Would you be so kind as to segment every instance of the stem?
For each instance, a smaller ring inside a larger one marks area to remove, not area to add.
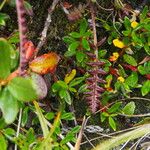
[[[22,108],[21,108],[19,113],[19,117],[17,129],[16,137],[20,136],[19,135],[21,123],[22,113]],[[15,146],[14,150],[17,150],[17,144],[15,144]]]

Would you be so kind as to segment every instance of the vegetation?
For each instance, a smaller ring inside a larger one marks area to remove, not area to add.
[[[0,4],[0,33],[2,33],[0,39],[0,150],[12,149],[29,150],[66,150],[91,149],[106,150],[116,148],[120,149],[127,148],[142,149],[150,147],[146,141],[150,133],[149,129],[150,123],[149,118],[150,114],[149,112],[150,74],[150,16],[149,7],[147,1],[140,2],[142,8],[136,8],[136,0],[134,3],[121,0],[114,0],[107,6],[106,2],[93,0],[79,2],[54,0],[50,4],[45,23],[41,24],[40,28],[44,28],[39,36],[37,22],[34,22],[35,13],[33,17],[34,10],[41,2],[37,2],[21,0],[3,0]],[[15,20],[16,14],[18,21],[17,31]],[[56,14],[61,16],[57,22]],[[8,8],[13,10],[12,15]],[[33,20],[35,27],[31,26]],[[44,7],[48,5],[42,2]],[[66,18],[61,21],[62,16]],[[38,34],[32,39],[36,32]],[[99,140],[103,142],[99,145]],[[136,139],[140,140],[133,142]],[[54,48],[53,51],[50,47]],[[111,139],[106,139],[112,137]]]

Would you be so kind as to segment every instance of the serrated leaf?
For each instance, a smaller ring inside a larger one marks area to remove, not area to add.
[[[109,124],[114,131],[116,131],[116,123],[112,117],[110,115],[109,120]]]
[[[81,63],[84,59],[86,56],[87,55],[82,52],[78,51],[77,53],[76,51],[76,58],[79,63]]]
[[[125,81],[126,84],[132,87],[135,87],[137,84],[138,80],[138,76],[137,72],[132,72],[131,74]]]
[[[122,110],[124,114],[129,115],[133,115],[135,110],[135,106],[136,107],[134,102],[129,102]]]
[[[84,38],[82,38],[82,45],[85,50],[90,51],[90,46],[88,41]]]
[[[72,51],[72,52],[76,51],[77,47],[79,46],[79,42],[74,42],[70,44],[68,48],[68,51]]]
[[[150,80],[148,80],[145,82],[144,83],[141,89],[142,95],[143,96],[147,95],[150,91]]]
[[[135,59],[131,56],[127,54],[125,54],[123,55],[124,61],[133,66],[137,66],[137,63]]]
[[[11,64],[11,60],[10,56],[11,50],[13,50],[12,46],[3,38],[0,38],[0,78],[4,79],[10,74]]]
[[[9,82],[8,87],[9,90],[12,95],[16,98],[17,98],[17,100],[26,102],[36,100],[38,98],[38,94],[35,92],[37,92],[34,88],[32,80],[28,78],[17,77],[13,79]]]
[[[83,93],[87,91],[87,84],[83,84],[83,85],[79,87],[78,92],[79,93]]]
[[[0,96],[0,108],[3,114],[3,118],[4,118],[6,123],[8,124],[12,123],[15,119],[17,115],[19,109],[18,107],[18,103],[16,98],[14,97],[13,96],[8,90],[6,87],[1,93]]]

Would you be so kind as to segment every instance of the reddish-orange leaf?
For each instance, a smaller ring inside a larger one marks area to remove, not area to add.
[[[32,58],[34,55],[35,49],[34,45],[31,41],[27,41],[24,45],[24,47],[26,50],[26,59],[28,59],[28,60]]]
[[[54,73],[55,70],[60,58],[56,53],[52,52],[51,53],[45,54],[36,58],[32,61],[30,62],[29,67],[33,72],[37,73],[43,75],[41,74]]]

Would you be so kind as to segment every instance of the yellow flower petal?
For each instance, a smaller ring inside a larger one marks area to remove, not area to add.
[[[125,80],[122,76],[121,76],[117,78],[117,80],[123,83]]]
[[[119,57],[119,53],[118,52],[114,52],[112,56],[110,56],[109,60],[112,62],[116,61],[118,58]]]
[[[68,75],[67,73],[64,80],[67,85],[72,79],[73,81],[74,76],[75,78],[76,73],[76,69],[73,69]]]
[[[124,48],[125,46],[123,42],[118,39],[114,39],[113,42],[114,46],[120,48]]]
[[[135,21],[134,20],[131,24],[132,29],[133,28],[136,28],[137,27],[139,23]]]

